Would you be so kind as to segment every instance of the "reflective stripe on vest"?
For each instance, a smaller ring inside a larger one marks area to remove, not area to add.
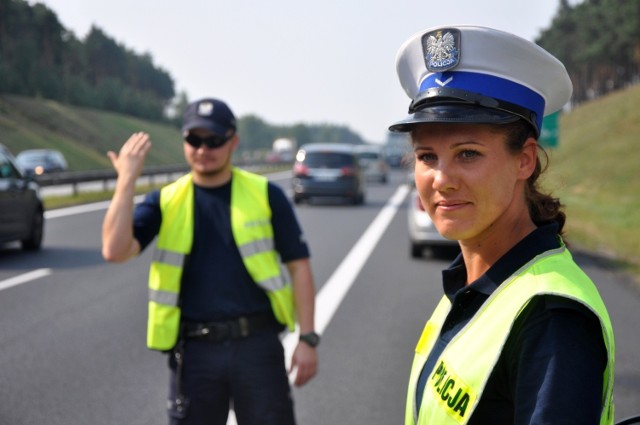
[[[613,406],[612,402],[615,348],[611,323],[606,309],[594,284],[574,262],[569,251],[563,247],[545,253],[535,258],[498,287],[464,328],[452,339],[436,362],[426,384],[420,409],[416,405],[416,388],[418,379],[429,354],[437,340],[444,322],[451,308],[451,302],[444,296],[424,328],[416,349],[409,384],[405,416],[405,425],[448,424],[455,425],[467,423],[480,399],[486,383],[499,356],[513,324],[521,311],[534,296],[547,294],[561,296],[580,302],[592,311],[599,318],[608,355],[608,360],[603,379],[601,425],[613,425]]]
[[[247,172],[240,169],[234,169],[232,188],[231,222],[234,239],[247,270],[256,284],[265,290],[271,304],[274,315],[279,322],[286,325],[292,332],[295,327],[295,319],[293,295],[288,270],[282,265],[273,240],[273,229],[271,225],[271,210],[268,200],[267,178]]]
[[[149,313],[147,343],[149,348],[163,351],[171,349],[177,341],[180,321],[179,295],[184,259],[191,249],[194,223],[194,194],[192,178],[189,173],[161,190],[160,203],[163,217],[149,275]],[[231,189],[231,229],[245,266],[253,280],[266,292],[277,320],[293,330],[295,326],[293,295],[287,269],[281,264],[279,256],[274,248],[273,233],[266,178],[234,168]]]
[[[147,338],[147,346],[151,349],[164,351],[172,348],[176,344],[179,331],[181,313],[179,308],[180,290],[184,259],[191,250],[193,235],[193,212],[194,206],[192,178],[190,174],[182,177],[175,182],[162,188],[160,195],[160,208],[162,212],[162,220],[150,268],[149,279],[149,288]]]

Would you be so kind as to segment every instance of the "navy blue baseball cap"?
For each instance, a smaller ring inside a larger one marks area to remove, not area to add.
[[[236,131],[236,119],[233,113],[226,103],[220,100],[212,98],[206,98],[190,103],[187,107],[183,115],[182,134],[186,135],[190,130],[198,128],[203,128],[211,131],[221,136],[229,135]]]
[[[506,124],[522,119],[529,123],[539,136],[543,117],[559,110],[571,99],[572,84],[564,65],[550,53],[534,43],[510,33],[479,26],[460,25],[429,28],[415,34],[402,45],[396,56],[396,67],[401,85],[411,100],[408,117],[390,126],[388,130],[396,132],[410,132],[416,124],[431,122]]]

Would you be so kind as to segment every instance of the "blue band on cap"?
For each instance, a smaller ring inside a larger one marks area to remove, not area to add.
[[[419,93],[433,88],[449,87],[468,91],[515,104],[532,111],[535,112],[538,128],[541,128],[542,120],[544,114],[545,102],[544,98],[536,92],[522,85],[510,80],[490,75],[472,72],[460,71],[450,71],[446,72],[430,74],[420,85]]]

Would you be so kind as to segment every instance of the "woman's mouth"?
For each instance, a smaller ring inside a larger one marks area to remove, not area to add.
[[[469,203],[465,201],[455,200],[452,200],[448,201],[440,201],[435,203],[435,208],[444,211],[455,211],[463,208],[469,204]]]

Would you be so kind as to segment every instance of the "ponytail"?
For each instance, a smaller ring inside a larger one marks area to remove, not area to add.
[[[534,172],[528,179],[525,189],[525,197],[529,213],[532,220],[536,226],[542,226],[556,222],[558,226],[558,234],[562,235],[564,226],[566,221],[566,215],[564,211],[564,206],[559,199],[547,193],[543,193],[540,188],[538,182],[539,177],[547,170],[549,159],[547,152],[538,144],[538,155]],[[510,151],[514,153],[521,152],[523,146],[526,140],[531,137],[535,137],[535,133],[530,125],[521,120],[511,124],[496,126],[502,129],[506,129],[507,145]]]

